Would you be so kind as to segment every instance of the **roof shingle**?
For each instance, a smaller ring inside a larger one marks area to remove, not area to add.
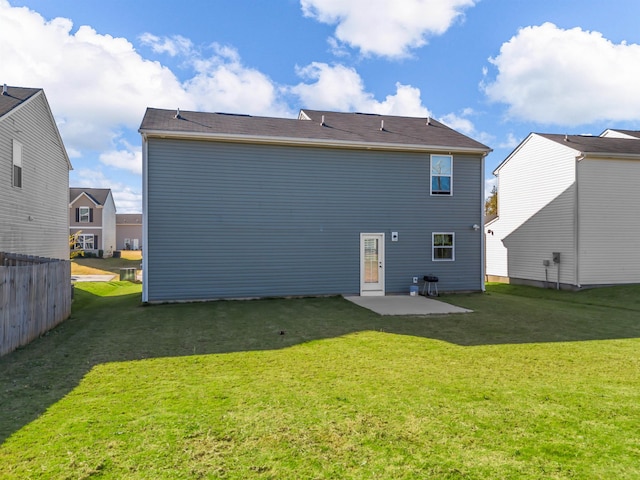
[[[306,140],[323,143],[383,145],[392,146],[438,147],[444,149],[489,152],[490,148],[460,133],[433,119],[357,113],[342,113],[325,111],[301,110],[299,119],[292,119],[218,113],[190,112],[180,112],[179,116],[175,110],[167,110],[148,108],[140,127],[140,132],[145,134],[164,133],[218,137],[248,138],[264,138],[302,141]]]
[[[37,88],[13,87],[9,86],[8,85],[6,94],[4,93],[0,93],[0,118],[34,95],[43,89]]]

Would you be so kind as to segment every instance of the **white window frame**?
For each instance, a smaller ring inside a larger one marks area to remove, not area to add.
[[[432,232],[432,261],[437,262],[455,261],[455,232]],[[441,245],[435,245],[437,235],[451,235],[451,246]],[[451,249],[451,258],[436,258],[436,249]]]
[[[78,218],[80,223],[90,223],[90,207],[79,207],[79,216]]]
[[[75,248],[81,250],[95,250],[94,239],[94,234],[80,234],[77,235]]]
[[[22,188],[23,180],[22,156],[22,152],[23,148],[21,143],[14,139],[13,141],[12,164],[12,186],[18,188]]]
[[[430,194],[433,196],[453,196],[453,155],[435,154],[431,154],[430,159]],[[434,159],[438,159],[438,157],[443,158],[449,159],[450,163],[450,169],[449,173],[445,174],[437,173],[434,172]],[[449,177],[449,191],[445,192],[433,191],[433,184],[434,178],[438,177]]]

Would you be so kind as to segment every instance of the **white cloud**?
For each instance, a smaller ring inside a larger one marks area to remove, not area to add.
[[[193,76],[182,83],[168,67],[143,57],[127,39],[100,34],[88,26],[80,26],[74,33],[72,20],[59,17],[49,21],[27,7],[13,7],[5,0],[0,0],[0,56],[2,63],[3,81],[10,85],[44,88],[66,147],[77,157],[85,150],[111,149],[121,137],[123,129],[136,130],[147,107],[211,110],[276,115],[293,115],[280,100],[278,87],[265,75],[242,64],[236,51],[228,47],[214,46],[213,54],[208,58],[194,49],[190,40],[177,36],[161,38],[150,34],[143,34],[140,41],[157,53],[186,56],[187,63],[193,70]]]
[[[100,188],[110,188],[113,196],[116,207],[118,213],[141,213],[142,197],[141,192],[134,189],[130,186],[120,182],[116,182],[106,177],[101,170],[87,169],[81,169],[76,172],[77,180],[73,183],[72,187]]]
[[[499,55],[489,60],[497,69],[496,80],[485,82],[482,86],[491,101],[507,103],[510,117],[543,123],[561,125],[582,125],[604,120],[639,120],[640,114],[640,45],[624,43],[615,44],[598,32],[591,32],[576,28],[564,30],[549,22],[539,26],[532,26],[521,29],[514,37],[502,45]]]
[[[307,66],[297,69],[298,76],[310,83],[302,83],[289,88],[289,92],[297,96],[304,107],[315,109],[324,109],[342,111],[356,111],[392,115],[417,116],[426,116],[430,114],[427,108],[423,106],[421,101],[420,90],[411,86],[396,83],[396,94],[387,96],[382,102],[376,100],[373,94],[365,90],[364,83],[355,69],[341,65],[335,65],[331,66],[325,63],[315,62]]]
[[[136,174],[141,175],[142,171],[142,158],[141,147],[133,146],[125,142],[123,142],[126,148],[118,150],[111,150],[101,153],[98,159],[104,164],[113,167],[126,170]]]
[[[188,39],[179,35],[174,35],[170,37],[161,38],[148,32],[141,35],[139,38],[142,44],[151,47],[155,53],[165,53],[173,57],[174,57],[180,54],[187,55],[191,53],[193,49],[193,43]]]
[[[512,132],[509,132],[506,140],[498,145],[498,148],[505,149],[513,149],[518,146],[521,140],[518,140]]]
[[[358,49],[365,55],[372,54],[387,57],[406,57],[411,49],[420,47],[426,44],[426,38],[430,35],[441,35],[462,15],[465,8],[474,6],[477,0],[305,0],[301,0],[302,14],[327,24],[336,25],[335,36],[338,41]]]
[[[198,107],[206,111],[219,111],[233,113],[245,113],[257,115],[286,116],[292,116],[293,112],[287,108],[281,99],[279,87],[266,75],[257,70],[244,66],[237,51],[232,47],[213,44],[214,55],[208,58],[194,57],[192,63],[197,74],[185,83],[185,88],[190,97],[197,99]]]
[[[0,55],[2,59],[3,81],[13,85],[44,88],[66,145],[71,150],[102,149],[118,136],[117,129],[121,126],[137,128],[147,105],[160,107],[191,106],[196,105],[188,96],[173,73],[161,64],[142,58],[127,39],[99,34],[89,26],[80,26],[74,34],[72,22],[64,17],[47,21],[39,14],[24,7],[12,7],[6,0],[0,0]]]
[[[478,131],[472,120],[467,118],[476,114],[471,108],[464,108],[460,114],[453,113],[449,113],[437,119],[451,128],[468,136],[484,144],[489,144],[493,142],[494,137],[488,133],[480,131]]]

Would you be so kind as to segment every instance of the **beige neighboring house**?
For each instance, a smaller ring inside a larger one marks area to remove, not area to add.
[[[116,249],[116,209],[111,190],[102,188],[69,188],[69,201],[68,205],[69,225],[69,234],[73,235],[79,232],[75,248],[98,255],[102,251],[104,257],[111,257]]]
[[[628,130],[607,130],[598,136],[531,133],[494,171],[498,184],[498,217],[485,224],[486,244],[486,272],[488,280],[575,289],[593,286],[640,283],[640,250],[637,240],[640,236],[640,132]]]
[[[43,89],[14,87],[4,85],[0,99],[0,251],[5,252],[69,260],[67,198],[69,173],[72,167]]]
[[[116,244],[118,250],[138,250],[142,249],[142,214],[116,214]]]

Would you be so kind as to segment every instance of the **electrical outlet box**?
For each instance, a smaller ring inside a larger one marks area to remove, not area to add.
[[[398,241],[399,234],[397,233],[399,232],[391,232],[391,240],[394,242]]]
[[[413,283],[416,284],[418,283],[418,277],[415,277],[414,275],[413,279]]]
[[[560,252],[553,252],[552,256],[553,258],[553,262],[557,264],[561,263],[560,262]]]
[[[547,267],[550,266],[550,261],[548,259],[544,259],[546,260],[543,260],[543,265]]]

